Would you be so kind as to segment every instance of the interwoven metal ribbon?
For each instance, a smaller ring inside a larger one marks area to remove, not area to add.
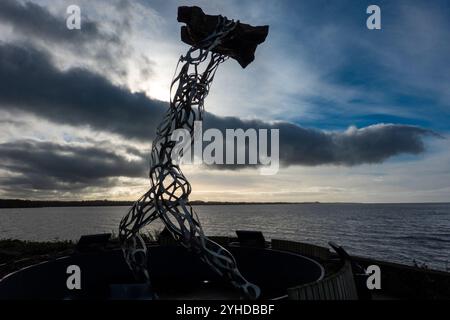
[[[138,279],[150,283],[150,279],[146,244],[140,234],[141,229],[159,217],[175,239],[185,247],[193,251],[217,273],[221,276],[225,277],[249,299],[255,299],[259,297],[260,291],[259,287],[247,281],[238,270],[236,262],[232,254],[220,245],[206,237],[203,231],[197,215],[189,202],[189,196],[191,192],[191,186],[172,155],[176,142],[171,140],[172,133],[177,129],[183,129],[188,130],[193,138],[194,122],[202,120],[204,108],[204,101],[208,93],[216,71],[219,65],[228,58],[224,55],[212,51],[215,47],[221,44],[239,23],[219,16],[216,30],[202,41],[189,49],[187,53],[180,58],[177,68],[181,64],[181,68],[171,85],[171,96],[170,107],[157,130],[157,135],[153,142],[150,163],[150,188],[133,206],[127,214],[121,221],[119,235],[126,261]],[[199,70],[204,66],[204,71]]]

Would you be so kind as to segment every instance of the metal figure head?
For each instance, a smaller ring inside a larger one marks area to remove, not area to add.
[[[237,21],[235,26],[231,32],[211,51],[233,58],[244,68],[252,62],[255,58],[254,54],[258,45],[264,42],[268,34],[269,26],[253,26]],[[220,21],[223,20],[227,23],[232,23],[233,21],[219,15],[208,15],[203,12],[202,9],[196,6],[189,7],[185,6],[178,7],[178,16],[177,20],[187,25],[181,27],[181,40],[186,43],[194,47],[202,47],[202,41],[214,33]]]

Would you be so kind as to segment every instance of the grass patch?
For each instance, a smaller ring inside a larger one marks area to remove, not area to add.
[[[42,242],[26,241],[11,239],[2,239],[0,242],[0,263],[5,263],[12,260],[21,259],[34,256],[46,254],[51,254],[73,249],[75,245],[72,241],[54,241]]]

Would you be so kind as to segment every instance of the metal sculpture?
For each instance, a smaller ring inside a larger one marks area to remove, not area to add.
[[[177,67],[183,64],[177,76],[173,79],[170,90],[171,96],[170,107],[157,130],[157,136],[153,142],[150,163],[150,175],[151,188],[132,207],[128,213],[121,221],[119,235],[126,261],[137,278],[150,284],[146,244],[138,231],[159,217],[175,239],[185,247],[192,250],[217,273],[226,278],[248,298],[257,299],[261,293],[259,287],[247,281],[238,270],[235,259],[229,251],[205,236],[197,215],[189,202],[191,186],[179,167],[171,157],[176,142],[170,139],[175,129],[186,129],[192,134],[194,130],[194,121],[202,120],[204,108],[204,100],[208,94],[213,79],[219,65],[230,57],[236,59],[244,68],[253,61],[255,48],[266,39],[268,26],[254,27],[219,16],[205,15],[199,7],[179,7],[178,12],[178,21],[186,23],[181,30],[182,40],[192,46],[185,55],[180,57]],[[200,65],[209,59],[203,72],[200,71]],[[176,90],[172,98],[172,91],[176,86]]]

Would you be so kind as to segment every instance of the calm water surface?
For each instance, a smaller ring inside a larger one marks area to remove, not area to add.
[[[284,205],[236,205],[196,206],[197,211],[206,234],[211,235],[233,235],[236,229],[261,230],[267,239],[276,238],[303,241],[325,246],[330,241],[334,241],[344,246],[350,253],[409,264],[414,260],[437,269],[446,269],[446,262],[450,268],[450,204],[288,204]],[[63,239],[77,240],[83,234],[110,232],[117,234],[117,227],[128,207],[71,207],[63,208],[0,209],[0,238],[11,238],[36,241]],[[151,231],[162,229],[162,223],[156,222],[147,228]]]

